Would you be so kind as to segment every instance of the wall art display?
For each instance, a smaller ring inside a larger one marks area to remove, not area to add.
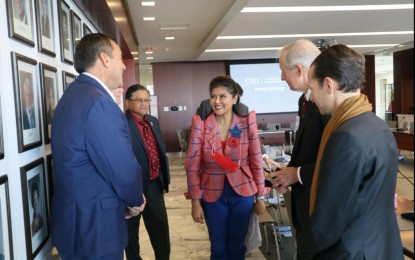
[[[38,43],[39,51],[43,52],[52,56],[55,57],[55,52],[54,31],[54,27],[53,20],[54,22],[53,11],[53,2],[55,1],[49,0],[35,0],[37,21]]]
[[[72,74],[65,71],[62,71],[63,85],[63,90],[65,91],[70,83],[72,83],[75,79],[76,78],[75,75]]]
[[[71,17],[69,5],[64,2],[63,0],[58,1],[59,5],[59,9],[58,7],[59,13],[60,36],[61,46],[61,57],[62,61],[72,65],[73,63],[73,49],[72,30]]]
[[[51,201],[54,190],[54,185],[55,181],[53,163],[53,159],[52,154],[50,154],[46,156],[46,164],[48,179],[48,192],[49,206],[49,210],[51,207]],[[50,209],[49,212],[50,214]]]
[[[43,114],[43,118],[45,143],[50,143],[51,135],[51,129],[53,116],[58,99],[57,71],[56,68],[47,65],[40,62],[40,72],[42,92]]]
[[[34,46],[34,36],[33,15],[32,0],[6,0],[8,12],[8,20],[9,36],[13,38],[17,39],[31,46]]]
[[[39,99],[40,95],[39,86],[37,78],[36,67],[37,62],[34,60],[19,54],[12,52],[12,67],[14,79],[15,100],[18,143],[19,153],[41,145],[42,144],[40,112],[40,104]]]
[[[0,103],[0,159],[3,159],[4,157],[4,150],[3,133],[3,128],[1,106],[1,101]],[[1,100],[1,96],[0,99]]]
[[[41,158],[20,168],[22,188],[23,204],[24,215],[27,259],[34,259],[49,237],[48,212],[46,203],[47,199],[44,165],[44,160]]]
[[[12,240],[11,220],[10,211],[9,197],[8,188],[8,179],[7,175],[2,175],[4,176],[0,176],[0,259],[13,259]]]
[[[83,36],[88,35],[86,34],[91,34],[92,32],[90,28],[84,23],[83,26]]]
[[[77,42],[81,40],[82,36],[82,25],[80,17],[73,11],[71,11],[72,26],[73,32],[73,42],[74,50],[75,52],[75,47]]]

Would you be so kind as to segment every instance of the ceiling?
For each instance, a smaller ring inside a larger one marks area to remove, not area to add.
[[[126,0],[127,7],[138,44],[139,63],[144,65],[155,62],[225,60],[275,58],[277,49],[288,43],[300,38],[305,38],[315,42],[322,39],[332,43],[340,43],[348,45],[365,54],[369,54],[382,51],[389,48],[393,45],[409,43],[413,48],[414,15],[413,0],[317,0],[313,1],[305,0],[288,1],[266,0],[155,0],[155,7],[143,7],[140,0]],[[309,6],[334,6],[345,5],[345,1],[349,5],[412,4],[412,9],[369,11],[333,11],[301,12],[274,12],[258,13],[240,12],[244,7],[272,7]],[[248,39],[218,39],[217,36],[245,36],[247,35],[255,36],[262,35],[274,35],[273,39],[269,37]],[[364,33],[360,36],[319,36],[314,34],[331,33],[352,33]],[[396,31],[411,31],[404,34],[366,35],[370,32],[394,32]],[[143,21],[143,17],[155,17],[155,21]],[[228,49],[221,52],[205,52],[212,49]],[[364,47],[356,46],[369,44],[376,44],[380,46]],[[235,51],[236,48],[250,48],[253,50]],[[174,36],[175,40],[165,40],[165,36]],[[171,27],[185,27],[189,29],[175,29]],[[145,54],[147,50],[152,50],[154,54]],[[136,50],[138,46],[131,46],[130,50]],[[301,36],[293,36],[293,34],[308,34]],[[162,26],[172,29],[161,30]],[[267,50],[260,50],[256,48],[270,48]],[[152,61],[146,58],[152,56]],[[283,34],[285,37],[276,37]],[[397,49],[406,47],[394,47]]]

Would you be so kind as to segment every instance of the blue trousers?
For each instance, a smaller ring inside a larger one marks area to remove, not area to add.
[[[253,209],[254,203],[253,196],[243,197],[235,193],[226,178],[225,181],[223,192],[221,196],[216,202],[210,203],[202,201],[202,205],[210,239],[211,245],[211,260],[243,260],[245,256],[245,247],[244,242],[247,232],[250,215]]]
[[[61,259],[64,260],[121,260],[124,258],[123,254],[123,250],[120,251],[116,253],[104,256],[87,256],[69,255],[61,255]]]

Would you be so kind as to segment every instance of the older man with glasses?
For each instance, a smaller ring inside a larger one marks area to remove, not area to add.
[[[138,161],[142,168],[142,177],[144,194],[147,199],[146,209],[142,213],[145,226],[147,231],[157,260],[168,260],[170,255],[170,249],[169,228],[166,208],[164,198],[164,193],[168,192],[168,186],[170,182],[170,177],[168,161],[165,144],[157,118],[148,114],[151,100],[149,91],[142,85],[131,85],[127,90],[125,96],[127,109],[126,116],[131,134],[134,153]],[[126,249],[126,256],[128,260],[137,259],[141,259],[138,233],[139,231],[141,214],[128,220],[129,243]]]

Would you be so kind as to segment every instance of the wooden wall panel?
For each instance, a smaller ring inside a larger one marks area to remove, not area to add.
[[[393,53],[394,85],[394,95],[396,114],[400,114],[413,113],[414,101],[413,91],[414,86],[413,82],[414,74],[414,49],[413,48],[404,50]]]
[[[191,123],[191,117],[194,112],[188,109],[190,108],[192,103],[192,88],[191,65],[190,63],[155,63],[153,66],[153,79],[155,94],[158,100],[158,114],[160,125],[167,148],[167,152],[176,152],[180,150],[177,134],[176,130],[180,128],[187,129]],[[171,111],[171,106],[182,106],[183,111]],[[163,111],[166,106],[169,111]],[[184,110],[184,106],[186,106],[186,110]]]
[[[362,93],[366,95],[373,108],[373,112],[375,112],[376,104],[376,93],[375,72],[375,56],[373,55],[366,55],[365,58],[366,77],[366,81],[364,89],[363,88]]]

